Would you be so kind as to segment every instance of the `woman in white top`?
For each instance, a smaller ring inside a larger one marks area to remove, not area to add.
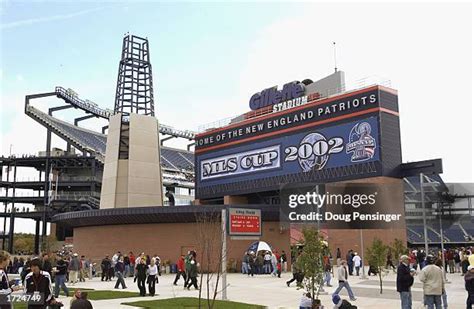
[[[155,284],[157,280],[158,268],[157,266],[154,258],[152,258],[148,267],[148,277],[147,279],[149,292],[150,296],[154,296],[155,294]]]
[[[10,259],[10,255],[8,252],[0,250],[0,309],[8,309],[13,308],[11,304],[10,305],[8,301],[8,297],[12,292],[22,289],[18,286],[11,287],[6,271],[6,269],[9,264]]]

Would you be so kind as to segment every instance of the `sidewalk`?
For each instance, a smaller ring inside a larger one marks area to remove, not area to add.
[[[270,308],[297,308],[304,290],[297,290],[294,285],[288,288],[284,282],[292,277],[290,273],[284,273],[281,279],[265,275],[250,277],[240,274],[231,274],[227,275],[228,288],[227,292],[229,300],[264,305]],[[396,274],[391,274],[384,278],[383,294],[379,294],[379,284],[378,277],[372,277],[363,280],[354,276],[350,277],[349,281],[357,298],[353,304],[362,309],[400,309],[400,300],[395,286]],[[198,291],[193,290],[189,291],[183,289],[183,280],[179,281],[178,286],[173,286],[174,275],[164,275],[159,278],[157,289],[158,296],[152,297],[145,297],[92,301],[94,308],[108,309],[124,308],[133,309],[133,307],[120,304],[124,302],[181,297],[198,297]],[[448,280],[452,283],[446,284],[449,308],[464,308],[467,293],[464,289],[464,278],[458,274],[448,274]],[[112,290],[116,282],[102,282],[98,277],[92,280],[76,284],[74,288],[88,288],[98,290]],[[413,309],[421,309],[422,289],[421,283],[415,277],[415,283],[412,291],[414,303]],[[333,278],[333,287],[324,287],[329,294],[319,296],[327,309],[332,309],[331,294],[335,289],[337,284]],[[132,278],[126,278],[127,291],[139,291]],[[61,296],[60,300],[68,307],[70,298]],[[348,298],[347,293],[344,289],[340,294],[344,298]]]

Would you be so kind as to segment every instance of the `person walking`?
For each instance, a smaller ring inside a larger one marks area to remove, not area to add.
[[[401,309],[412,309],[412,299],[411,288],[413,284],[414,280],[414,269],[412,272],[409,265],[410,258],[406,255],[402,255],[400,259],[400,263],[397,269],[397,280],[396,282],[397,290],[400,294],[401,304]]]
[[[152,258],[148,267],[148,276],[147,278],[148,288],[150,296],[154,296],[155,294],[155,284],[157,283],[158,277],[158,266],[156,263],[156,259],[154,258]]]
[[[146,259],[142,258],[141,258],[139,262],[136,266],[136,273],[134,281],[136,281],[140,292],[140,296],[146,296],[146,290],[145,285],[147,274],[147,270]]]
[[[443,271],[439,267],[435,265],[435,257],[429,254],[426,258],[426,266],[422,270],[419,275],[419,279],[423,284],[423,291],[424,295],[425,303],[428,309],[441,309],[441,298],[444,288],[444,284]]]
[[[258,267],[256,263],[257,263],[257,259],[253,251],[250,251],[249,253],[248,266],[249,273],[246,275],[254,277],[254,274],[258,274]]]
[[[466,307],[467,309],[471,309],[474,304],[474,265],[468,266],[468,270],[464,277],[465,283],[465,288],[468,294],[467,296],[466,303]]]
[[[351,301],[355,301],[356,299],[354,294],[349,284],[348,279],[348,271],[346,265],[346,261],[342,260],[339,268],[337,273],[338,275],[338,284],[339,282],[338,288],[334,291],[333,295],[338,295],[342,288],[346,288],[347,291],[349,295]]]
[[[115,265],[115,273],[117,278],[115,286],[115,289],[118,289],[120,284],[122,287],[122,289],[126,289],[127,288],[124,280],[125,266],[124,261],[124,257],[122,256],[120,256]]]
[[[250,252],[246,251],[242,259],[242,265],[241,270],[242,274],[248,274],[249,272],[249,253]]]
[[[353,258],[354,256],[352,248],[351,250],[349,250],[346,256],[346,259],[348,267],[349,275],[352,276],[353,274]]]
[[[53,275],[52,270],[52,266],[51,262],[47,253],[45,253],[44,255],[43,253],[42,265],[41,270],[48,272],[51,276]]]
[[[283,249],[280,257],[280,259],[282,267],[282,271],[286,273],[287,271],[287,256],[284,250]]]
[[[326,262],[325,260],[324,269],[325,273],[324,276],[324,280],[323,284],[324,286],[324,282],[328,287],[332,287],[331,283],[332,271],[332,266],[329,260],[327,260]]]
[[[455,272],[455,259],[454,261],[455,254],[453,250],[451,249],[449,249],[446,254],[447,263],[449,268],[449,271],[451,274]],[[447,270],[446,271],[447,273]]]
[[[277,257],[276,252],[272,252],[271,257],[271,264],[272,268],[271,275],[273,276],[277,276],[278,272],[277,263],[278,265],[278,258],[280,257]]]
[[[123,257],[124,267],[125,268],[124,271],[124,278],[128,277],[130,273],[130,259],[128,255],[124,255]]]
[[[457,248],[454,253],[455,270],[455,272],[460,273],[461,271],[460,262],[461,264],[461,257],[460,252]]]
[[[74,285],[77,283],[78,279],[78,273],[80,270],[80,262],[78,258],[78,254],[76,253],[74,253],[72,258],[69,264],[69,277],[70,283]]]
[[[134,276],[134,273],[136,261],[135,256],[131,250],[128,255],[130,263],[130,267],[129,276],[132,277]]]
[[[355,252],[353,258],[353,264],[356,271],[356,276],[359,276],[359,272],[361,267],[361,259],[357,252]]]
[[[298,267],[296,263],[293,263],[292,266],[292,279],[288,280],[286,283],[286,284],[289,288],[291,286],[289,285],[295,281],[297,281],[298,284],[299,278],[299,272],[300,272]]]
[[[101,271],[102,269],[101,281],[104,281],[104,277],[106,282],[107,281],[111,281],[110,275],[111,261],[108,255],[106,255],[104,259],[101,262]]]
[[[81,255],[80,262],[80,266],[79,281],[81,282],[85,282],[86,275],[87,277],[88,275],[86,263],[86,260],[84,255]]]
[[[190,268],[189,275],[190,281],[186,287],[189,291],[192,284],[196,290],[199,290],[199,288],[197,284],[197,278],[198,272],[197,263],[194,257],[193,257],[190,262]]]
[[[447,309],[448,307],[447,296],[446,291],[443,287],[442,294],[442,298],[441,296],[442,301],[442,305],[444,309]],[[446,283],[445,279],[446,277],[445,272],[443,269],[442,261],[441,259],[437,259],[435,262],[435,265],[439,267],[442,270],[443,274],[443,281],[445,285]]]
[[[55,273],[54,279],[55,278],[54,296],[58,299],[60,291],[62,288],[64,292],[67,297],[69,297],[69,291],[65,283],[66,282],[67,266],[66,262],[61,255],[60,257],[59,255],[55,268],[53,268],[53,272]]]
[[[184,255],[181,255],[177,262],[177,272],[173,285],[175,285],[176,286],[178,281],[182,275],[185,283],[186,281],[186,273],[185,266]]]

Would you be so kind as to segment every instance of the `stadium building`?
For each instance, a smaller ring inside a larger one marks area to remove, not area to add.
[[[402,214],[402,220],[384,227],[339,225],[335,228],[322,226],[334,255],[337,247],[344,253],[351,249],[360,250],[361,240],[368,243],[376,236],[387,242],[397,238],[417,246],[440,243],[457,244],[473,243],[474,230],[472,222],[473,209],[469,189],[450,187],[441,180],[442,164],[440,159],[406,163],[402,161],[397,91],[385,83],[366,83],[352,88],[346,87],[344,72],[338,71],[320,80],[291,81],[280,87],[269,87],[249,97],[250,112],[231,118],[225,123],[207,125],[198,133],[161,124],[154,116],[152,73],[147,40],[134,36],[125,36],[123,45],[114,111],[105,109],[91,101],[82,99],[73,90],[57,87],[51,92],[27,95],[25,99],[25,114],[47,129],[46,149],[33,156],[12,156],[0,158],[3,213],[3,248],[13,252],[14,218],[28,218],[36,221],[35,252],[41,251],[41,240],[46,238],[46,223],[51,222],[51,231],[59,240],[71,242],[77,251],[96,260],[117,250],[156,253],[164,260],[174,261],[179,255],[200,246],[195,230],[200,216],[213,214],[219,217],[223,208],[242,207],[261,210],[261,231],[258,239],[264,240],[278,250],[290,251],[290,246],[300,240],[301,230],[297,225],[281,223],[282,186],[291,183],[321,183],[323,192],[336,192],[338,186],[369,184],[390,188],[380,212],[394,211]],[[254,240],[256,236],[245,239],[228,236],[229,258],[238,266],[243,253]],[[44,97],[56,97],[65,104],[42,111],[33,106],[33,100]],[[110,122],[98,132],[81,127],[80,122],[98,117]],[[84,116],[75,118],[72,123],[58,119],[55,113],[72,108],[84,112]],[[186,150],[166,147],[165,142],[173,137],[190,141]],[[17,169],[31,169],[39,176],[33,180],[17,179]],[[64,140],[68,146],[63,150],[52,147],[52,133]],[[21,211],[24,204],[34,205],[34,211]],[[134,122],[134,116],[144,121]]]

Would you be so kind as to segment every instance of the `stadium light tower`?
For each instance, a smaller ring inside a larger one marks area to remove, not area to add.
[[[117,81],[114,115],[109,118],[109,126],[101,194],[100,208],[163,206],[163,192],[160,159],[160,146],[158,130],[158,122],[155,118],[152,73],[152,69],[150,61],[149,44],[147,39],[126,33],[123,41]]]
[[[128,117],[131,113],[154,116],[154,103],[153,90],[152,67],[150,61],[149,44],[147,39],[132,35],[127,34],[123,40],[122,51],[118,74],[114,113],[121,113],[123,117]]]

